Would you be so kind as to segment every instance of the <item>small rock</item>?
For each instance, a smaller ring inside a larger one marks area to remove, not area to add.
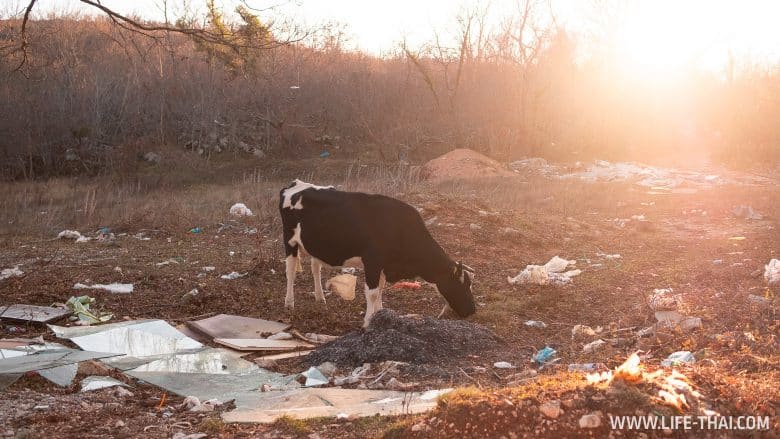
[[[161,156],[157,153],[153,152],[148,152],[143,155],[143,159],[148,162],[151,163],[159,164],[162,160]]]
[[[411,427],[411,431],[416,432],[424,430],[425,424],[423,423],[420,423],[416,424]]]
[[[125,427],[126,423],[121,420],[117,420],[115,424],[115,428],[120,428]]]
[[[561,405],[560,401],[554,400],[555,401],[550,401],[543,404],[539,406],[540,412],[547,417],[553,419],[557,419],[562,412]]]
[[[189,292],[184,294],[181,298],[182,302],[185,304],[192,302],[194,302],[198,299],[199,299],[200,294],[199,289],[195,288],[190,291]]]
[[[579,420],[579,424],[580,428],[598,428],[601,424],[601,411],[590,413],[582,416]]]
[[[589,326],[585,325],[578,325],[573,326],[571,333],[572,333],[572,339],[576,339],[592,337],[596,335],[596,331]]]
[[[474,223],[471,223],[469,226],[471,230],[480,230],[483,228],[479,225]]]
[[[40,411],[46,411],[50,409],[50,406],[48,405],[37,405],[33,407],[33,410]]]
[[[116,386],[113,391],[113,395],[116,397],[132,397],[135,395],[130,391],[121,386]]]

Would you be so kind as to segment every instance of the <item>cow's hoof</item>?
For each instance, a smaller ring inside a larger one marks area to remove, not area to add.
[[[294,303],[290,302],[285,302],[285,306],[284,304],[285,309],[289,311],[293,311],[294,309]]]

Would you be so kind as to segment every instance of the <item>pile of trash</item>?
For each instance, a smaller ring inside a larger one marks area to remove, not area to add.
[[[563,175],[560,178],[577,178],[590,182],[607,182],[611,181],[615,182],[632,181],[638,185],[651,188],[664,189],[676,188],[685,184],[700,187],[710,187],[717,184],[723,184],[728,182],[718,175],[709,175],[695,172],[656,167],[630,162],[621,162],[613,163],[598,159],[594,164],[588,167],[585,171]]]
[[[661,288],[654,290],[652,295],[648,300],[648,304],[653,311],[657,322],[652,326],[644,329],[639,332],[639,336],[649,335],[659,330],[670,330],[679,329],[686,332],[692,331],[701,328],[703,324],[701,318],[697,317],[687,316],[679,312],[682,302],[680,294],[675,294],[673,288]]]
[[[500,338],[482,325],[460,320],[449,320],[420,316],[402,316],[389,309],[382,309],[373,316],[367,329],[349,333],[330,343],[317,347],[305,360],[313,365],[330,362],[340,366],[359,366],[365,363],[377,363],[390,360],[419,364],[446,364],[468,355],[484,353],[501,342]]]
[[[507,169],[503,164],[486,156],[469,149],[455,149],[426,163],[422,168],[422,174],[426,179],[433,180],[466,179],[488,177],[515,176],[515,174]]]
[[[508,282],[513,285],[520,284],[529,284],[544,285],[551,284],[560,286],[570,283],[573,277],[579,275],[582,271],[578,269],[568,270],[566,269],[572,267],[576,264],[576,260],[567,260],[555,255],[553,258],[544,265],[529,265],[520,273],[516,276],[507,278]]]

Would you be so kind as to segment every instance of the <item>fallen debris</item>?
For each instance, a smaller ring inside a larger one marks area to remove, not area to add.
[[[597,428],[601,426],[601,421],[603,415],[601,411],[597,411],[592,413],[586,414],[581,417],[578,422],[580,428]]]
[[[692,353],[688,351],[678,351],[671,354],[664,360],[661,363],[662,366],[669,367],[676,366],[682,364],[691,364],[695,362],[695,359]]]
[[[238,217],[249,216],[254,216],[253,212],[243,203],[237,203],[230,207],[229,214]]]
[[[76,317],[80,321],[89,324],[94,324],[107,322],[113,318],[113,315],[109,313],[93,313],[90,309],[90,305],[94,303],[95,299],[86,295],[76,297],[74,295],[64,304]]]
[[[540,321],[533,320],[529,320],[524,322],[524,325],[530,327],[541,328],[543,329],[547,327],[547,326],[544,322]]]
[[[560,406],[560,401],[556,400],[550,401],[544,403],[539,406],[539,411],[545,416],[552,419],[556,419],[560,416],[563,411]]]
[[[503,369],[513,369],[517,367],[508,362],[504,361],[498,361],[500,362],[496,362],[493,364],[494,368]]]
[[[582,271],[578,269],[565,271],[568,268],[576,264],[576,260],[566,260],[556,256],[542,266],[536,265],[529,265],[520,273],[516,276],[507,278],[508,282],[513,285],[530,283],[540,285],[545,285],[549,284],[558,285],[564,285],[570,283],[572,277],[579,275]]]
[[[740,205],[734,207],[731,211],[735,217],[747,219],[752,220],[763,220],[763,215],[755,211],[751,206],[745,205]]]
[[[275,334],[288,329],[291,325],[283,323],[261,319],[225,314],[220,314],[215,316],[195,321],[187,322],[187,326],[213,339],[218,338],[231,339],[262,338],[267,335]]]
[[[556,356],[557,352],[556,350],[548,346],[536,352],[532,357],[532,361],[544,365],[558,360],[559,359],[552,360],[553,357]]]
[[[76,283],[73,288],[76,289],[99,289],[107,291],[111,293],[120,294],[128,294],[133,292],[134,288],[133,284],[118,283],[104,284],[100,284],[88,285],[80,283]]]
[[[86,392],[106,388],[118,386],[126,387],[126,384],[114,378],[107,376],[88,376],[83,379],[80,384],[81,386],[81,392]]]
[[[69,310],[60,308],[20,304],[16,304],[5,307],[0,307],[0,319],[23,322],[46,323],[54,321],[70,314]]]
[[[311,387],[325,385],[329,383],[329,379],[316,367],[313,366],[301,374],[306,378],[304,385],[306,387]]]
[[[676,310],[681,301],[681,296],[673,294],[673,288],[664,288],[662,289],[655,289],[649,301],[649,305],[654,311],[671,310]]]
[[[311,348],[315,346],[310,344],[295,340],[276,340],[261,338],[215,338],[213,342],[241,351],[279,351],[292,350],[302,348]]]
[[[333,277],[326,282],[325,288],[330,290],[335,293],[343,299],[349,301],[354,300],[357,279],[353,274],[345,273]]]
[[[572,340],[577,339],[585,339],[595,337],[598,331],[600,333],[603,328],[599,327],[595,330],[589,326],[585,325],[578,324],[573,327],[571,333]]]
[[[358,366],[363,364],[394,360],[417,364],[428,363],[448,363],[458,358],[487,351],[501,341],[497,336],[481,325],[461,320],[449,320],[418,316],[401,316],[390,309],[381,309],[373,317],[367,329],[349,333],[330,343],[318,347],[307,357],[306,362],[312,365],[330,361],[340,366]]]
[[[597,351],[601,349],[606,343],[603,339],[598,339],[583,346],[583,352],[586,353],[592,353]]]
[[[237,272],[234,271],[230,273],[225,275],[221,275],[220,277],[221,279],[230,280],[234,280],[248,275],[248,272],[246,273],[241,274]]]
[[[82,234],[80,232],[73,230],[62,230],[57,236],[58,239],[62,239],[71,240],[75,241],[82,237]]]
[[[3,269],[0,273],[0,280],[4,280],[13,277],[20,277],[24,275],[24,271],[20,270],[18,265],[12,268]]]
[[[764,274],[764,278],[769,285],[772,285],[780,283],[780,260],[772,258],[765,266]]]
[[[0,374],[10,378],[2,380],[3,385],[10,385],[23,373],[37,371],[39,375],[60,386],[70,386],[77,373],[77,363],[93,359],[112,357],[119,355],[115,353],[98,352],[70,349],[56,343],[46,343],[42,345],[32,345],[0,350]]]

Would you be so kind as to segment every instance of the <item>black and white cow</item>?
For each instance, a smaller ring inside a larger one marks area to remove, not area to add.
[[[279,207],[282,220],[286,262],[287,288],[285,306],[292,309],[294,305],[294,281],[302,254],[311,254],[316,299],[324,304],[321,276],[321,267],[363,266],[365,271],[367,308],[364,321],[365,328],[375,312],[382,308],[381,293],[386,281],[394,282],[403,279],[421,278],[436,285],[438,290],[445,298],[449,307],[462,317],[471,316],[476,310],[470,287],[473,270],[459,262],[454,262],[431,236],[417,210],[404,202],[382,195],[338,191],[331,186],[323,187],[295,180],[291,185],[281,190]]]

